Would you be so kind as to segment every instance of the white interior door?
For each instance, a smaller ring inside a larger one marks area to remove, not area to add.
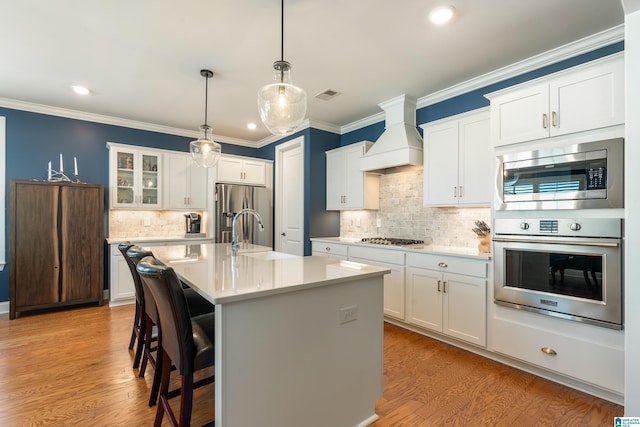
[[[276,176],[276,196],[275,231],[275,250],[281,252],[302,256],[304,256],[304,137],[300,137],[276,147],[276,158],[275,162]]]

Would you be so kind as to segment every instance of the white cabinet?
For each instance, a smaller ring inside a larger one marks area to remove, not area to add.
[[[109,289],[110,305],[128,304],[135,301],[135,289],[131,272],[124,258],[120,252],[117,244],[110,244],[110,257],[109,261],[110,269],[110,284]]]
[[[384,276],[383,299],[383,307],[384,315],[405,321],[405,253],[394,249],[373,248],[360,246],[350,246],[349,251],[349,260],[352,261],[388,268],[392,271]]]
[[[246,158],[237,156],[224,155],[220,157],[217,166],[217,177],[216,182],[223,183],[231,183],[264,186],[269,186],[267,182],[267,165],[271,163],[262,160]]]
[[[475,260],[429,254],[408,253],[406,261],[407,313],[407,322],[414,325],[460,339],[482,347],[486,346],[486,305],[487,261]]]
[[[491,102],[491,129],[493,145],[499,146],[557,136],[616,125],[624,124],[624,65],[623,54],[611,56],[524,84],[487,95]]]
[[[165,153],[163,161],[164,169],[163,175],[164,189],[164,209],[192,209],[203,210],[207,208],[207,169],[199,167],[193,161],[191,155],[182,153]]]
[[[625,363],[624,342],[624,332],[550,317],[509,308],[496,306],[496,314],[492,321],[491,350],[508,356],[597,386],[621,395],[624,393],[624,367]]]
[[[312,256],[324,256],[332,258],[341,259],[345,260],[348,259],[348,245],[344,244],[336,243],[330,243],[323,241],[312,241]]]
[[[111,208],[134,208],[157,209],[162,207],[162,195],[161,191],[162,181],[162,155],[160,151],[139,149],[138,147],[109,143],[107,145],[110,151],[110,163],[109,168],[110,180],[109,191]]]
[[[358,143],[335,149],[326,152],[327,167],[326,174],[326,210],[334,210],[379,209],[379,176],[374,174],[360,171],[360,159],[372,145],[368,140]]]
[[[424,192],[423,205],[428,206],[489,206],[491,201],[493,161],[490,139],[490,125],[489,112],[485,110],[465,114],[421,126],[424,131]]]

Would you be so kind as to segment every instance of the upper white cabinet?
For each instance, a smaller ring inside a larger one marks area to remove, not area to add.
[[[327,165],[326,176],[326,210],[379,209],[379,176],[374,174],[360,171],[360,159],[374,143],[368,141],[364,141],[325,152],[326,154]]]
[[[491,201],[492,179],[492,152],[490,140],[490,119],[488,110],[477,112],[467,113],[428,124],[422,125],[424,137],[424,194],[423,205],[428,206],[489,206]]]
[[[164,170],[163,174],[164,190],[164,209],[192,209],[203,210],[207,208],[207,169],[198,167],[193,160],[190,154],[180,153],[164,153]]]
[[[491,129],[493,145],[499,146],[557,136],[616,125],[624,124],[624,58],[622,54],[616,54],[597,61],[566,70],[553,75],[487,95],[491,102]]]
[[[217,164],[217,177],[216,182],[223,183],[230,183],[251,185],[264,186],[269,186],[267,182],[267,166],[270,162],[258,159],[252,159],[238,156],[222,155]]]
[[[162,207],[162,195],[161,191],[162,181],[162,155],[159,151],[139,149],[138,147],[109,143],[107,145],[110,151],[110,192],[110,207],[115,208],[135,208],[156,209]]]

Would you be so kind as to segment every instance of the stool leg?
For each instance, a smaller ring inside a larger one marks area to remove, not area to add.
[[[137,302],[136,303],[134,321],[132,329],[132,333],[129,345],[129,350],[132,350],[134,345],[135,340],[137,336],[136,329],[140,323],[141,309],[141,308]]]
[[[144,347],[142,356],[142,360],[140,368],[139,377],[144,377],[146,366],[150,356],[151,350],[152,341],[153,323],[150,317],[145,314],[145,324]],[[154,369],[157,369],[153,362]]]
[[[144,348],[145,337],[146,327],[146,317],[147,319],[146,313],[141,313],[140,319],[137,330],[138,334],[138,342],[137,344],[134,358],[133,369],[137,369],[140,365],[141,356],[142,356]]]
[[[160,397],[160,401],[158,404],[154,426],[155,427],[160,427],[164,416],[165,408],[165,403],[168,407],[169,404],[167,396],[169,384],[170,375],[171,371],[171,361],[165,351],[161,349],[162,353],[162,368],[157,370],[161,371]]]
[[[151,407],[157,403],[160,386],[165,356],[164,351],[162,348],[162,338],[161,333],[159,328],[158,333],[157,349],[156,362],[156,367],[154,371],[154,375],[150,397],[148,405]],[[170,371],[170,364],[169,366],[169,373]],[[166,358],[168,359],[168,355]]]
[[[192,412],[193,394],[194,383],[193,382],[193,372],[189,373],[185,373],[182,377],[181,399],[180,412],[180,426],[189,426]]]

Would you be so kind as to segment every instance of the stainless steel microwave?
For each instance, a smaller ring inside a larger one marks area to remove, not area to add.
[[[585,209],[616,208],[624,208],[623,171],[623,138],[605,140],[558,147],[553,147],[499,156],[496,178],[495,210]]]

